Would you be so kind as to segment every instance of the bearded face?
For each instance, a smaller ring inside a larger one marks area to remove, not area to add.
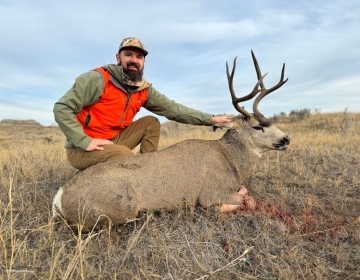
[[[121,51],[117,56],[118,65],[123,67],[124,74],[132,81],[134,82],[138,82],[142,81],[143,77],[144,64],[145,58],[143,53],[134,48],[129,48]]]
[[[141,70],[140,66],[136,63],[134,62],[128,62],[127,64],[123,63],[120,59],[120,62],[117,64],[123,67],[123,71],[128,78],[132,81],[134,82],[138,82],[142,81],[143,75],[143,73],[144,65]]]

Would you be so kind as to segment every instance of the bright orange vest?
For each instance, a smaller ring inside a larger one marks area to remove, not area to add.
[[[148,97],[148,92],[147,88],[129,95],[123,90],[116,86],[111,80],[111,74],[107,71],[101,68],[94,69],[102,74],[104,82],[104,89],[101,97],[98,102],[82,109],[81,112],[76,115],[77,120],[82,126],[86,135],[92,138],[112,139],[118,135],[122,130],[133,122],[133,119],[142,106],[146,101]]]

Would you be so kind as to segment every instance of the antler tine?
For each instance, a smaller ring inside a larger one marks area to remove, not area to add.
[[[257,60],[253,52],[253,50],[251,50],[251,52],[253,60],[257,75],[258,80],[260,80],[261,76],[262,77],[260,68],[258,64]],[[260,85],[263,90],[264,86],[263,82],[260,83],[260,84]]]
[[[252,116],[251,113],[247,112],[243,107],[239,106],[238,102],[239,103],[250,99],[254,97],[260,91],[258,88],[263,79],[266,75],[260,79],[256,85],[251,93],[246,96],[239,98],[236,97],[235,94],[233,87],[233,79],[235,71],[236,65],[236,61],[237,57],[235,57],[233,65],[233,67],[231,75],[230,76],[229,71],[228,62],[226,62],[226,71],[228,80],[229,88],[231,95],[232,98],[232,102],[236,110],[240,113],[246,117],[250,118]]]
[[[261,114],[258,109],[258,105],[259,103],[262,99],[264,97],[270,93],[278,89],[279,88],[288,81],[288,79],[284,80],[285,63],[284,62],[282,69],[281,77],[279,83],[269,89],[266,89],[262,81],[262,79],[267,75],[265,74],[262,78],[260,84],[261,89],[261,93],[259,95],[255,100],[253,104],[253,111],[255,115],[261,115]],[[259,80],[259,75],[261,78],[261,74],[260,69],[253,51],[251,51],[252,53],[253,58],[255,67],[257,74]]]

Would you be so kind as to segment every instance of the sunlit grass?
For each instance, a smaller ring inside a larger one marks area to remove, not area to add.
[[[64,138],[58,129],[39,128],[26,130],[1,130],[0,136],[4,139],[0,155],[0,279],[206,279],[211,275],[216,279],[360,279],[360,181],[359,177],[360,163],[360,115],[346,112],[336,114],[316,114],[290,121],[289,115],[279,119],[276,125],[291,137],[291,144],[286,152],[267,152],[250,178],[243,182],[259,204],[255,211],[247,211],[234,215],[221,215],[199,208],[192,212],[186,208],[181,212],[143,213],[137,220],[115,228],[105,228],[86,234],[71,230],[65,221],[52,222],[51,202],[56,190],[75,174],[75,170],[67,163],[63,146]],[[210,128],[193,129],[186,126],[178,126],[161,138],[160,149],[187,138],[214,139],[221,137],[221,131],[214,134]]]

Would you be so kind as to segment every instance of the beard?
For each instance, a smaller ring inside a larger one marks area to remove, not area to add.
[[[134,82],[141,82],[143,78],[143,74],[144,66],[143,69],[139,69],[138,65],[136,63],[130,62],[125,66],[126,65],[122,65],[121,60],[118,64],[118,66],[122,66],[123,67],[123,71],[125,75],[126,75],[128,79]],[[128,70],[130,66],[133,66],[137,68],[138,70],[136,71]]]

